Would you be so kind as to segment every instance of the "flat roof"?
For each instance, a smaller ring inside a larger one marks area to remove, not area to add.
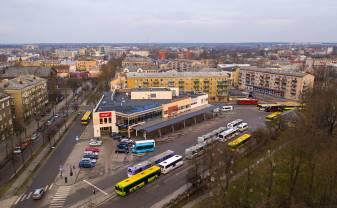
[[[156,88],[135,88],[130,91],[133,92],[140,92],[155,91],[172,91],[168,88],[160,87]]]
[[[240,67],[240,70],[244,70],[258,72],[268,73],[275,74],[291,76],[302,77],[306,75],[307,75],[307,73],[298,71],[288,70],[284,69],[266,68],[260,68],[253,66],[249,67]]]
[[[158,73],[137,73],[131,72],[126,74],[127,78],[137,77],[152,78],[171,77],[214,77],[228,77],[228,75],[226,72],[218,71],[203,71],[183,72],[179,72],[172,70],[174,71],[170,71]]]
[[[126,114],[131,114],[140,112],[148,110],[159,107],[164,104],[170,103],[176,100],[189,97],[194,98],[201,95],[206,95],[205,93],[193,92],[188,92],[180,93],[179,96],[176,96],[171,99],[135,99],[131,100],[131,91],[126,92],[115,92],[114,94],[111,92],[104,92],[103,96],[101,100],[97,105],[95,111],[96,112],[114,111]],[[144,88],[147,89],[149,88]]]
[[[187,119],[192,118],[194,117],[210,111],[216,108],[217,107],[212,105],[209,104],[202,106],[192,109],[191,111],[182,113],[172,118],[162,118],[150,121],[140,125],[133,127],[134,130],[141,131],[152,132],[159,129],[178,123]]]

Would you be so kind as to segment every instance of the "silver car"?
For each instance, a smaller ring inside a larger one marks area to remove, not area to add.
[[[32,195],[32,197],[34,200],[38,200],[41,199],[44,193],[44,189],[42,188],[37,188],[39,189],[35,189]]]

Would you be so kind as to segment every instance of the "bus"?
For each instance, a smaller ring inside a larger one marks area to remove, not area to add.
[[[183,165],[183,160],[182,156],[178,155],[174,155],[174,156],[158,164],[161,169],[161,173],[165,174]]]
[[[258,100],[256,99],[252,99],[244,98],[242,99],[238,99],[237,102],[238,105],[256,105],[258,104]]]
[[[232,128],[236,127],[244,121],[241,119],[237,119],[227,124],[227,128]]]
[[[127,173],[128,177],[130,177],[154,165],[157,165],[162,162],[174,156],[175,154],[175,152],[171,150],[168,150],[158,155],[152,157],[147,160],[132,166],[129,166],[127,169]]]
[[[159,177],[161,173],[161,168],[158,166],[153,166],[149,168],[130,177],[119,182],[115,185],[115,190],[117,194],[121,196],[125,196],[130,193],[135,191],[143,187],[148,183],[152,182],[153,181]]]
[[[229,128],[221,133],[220,133],[218,137],[221,139],[219,140],[226,141],[232,138],[238,134],[238,130],[240,130],[236,127],[232,128]]]
[[[239,147],[243,144],[251,139],[251,135],[249,134],[243,134],[243,135],[232,141],[228,143],[228,147],[231,149],[237,149]]]
[[[279,117],[282,113],[280,112],[274,112],[270,114],[265,117],[266,122],[267,121],[271,121]]]
[[[91,117],[91,111],[86,111],[88,112],[85,112],[81,120],[81,124],[87,125],[90,121]]]
[[[153,140],[142,140],[140,141],[135,141],[135,144],[132,146],[131,151],[134,153],[140,153],[151,152],[155,151],[155,141]]]

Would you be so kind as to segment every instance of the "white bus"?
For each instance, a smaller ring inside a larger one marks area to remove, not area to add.
[[[219,137],[221,141],[226,141],[232,138],[238,134],[239,133],[238,130],[240,130],[236,127],[232,128],[230,128],[219,134]]]
[[[231,128],[236,127],[244,121],[241,119],[237,119],[227,124],[227,128]]]
[[[178,155],[174,155],[174,156],[158,164],[161,169],[161,173],[165,174],[183,165],[183,160],[182,156]]]

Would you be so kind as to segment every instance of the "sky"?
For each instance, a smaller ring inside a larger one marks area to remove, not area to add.
[[[0,0],[0,43],[119,43],[188,42],[193,43],[198,42],[223,43],[248,42],[337,42],[337,0],[165,0],[54,0]]]

